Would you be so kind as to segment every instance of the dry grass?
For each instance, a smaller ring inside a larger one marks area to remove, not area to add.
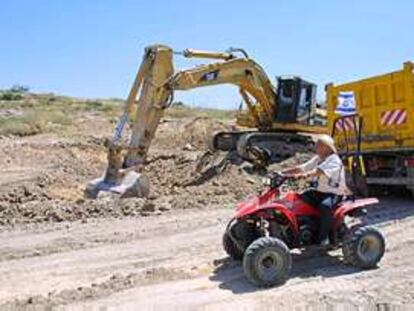
[[[63,96],[57,96],[53,94],[33,94],[27,93],[21,100],[0,100],[0,135],[11,135],[22,136],[35,135],[40,133],[53,131],[59,128],[75,123],[76,119],[86,113],[95,113],[107,118],[109,122],[114,123],[122,113],[123,105],[123,101],[119,99],[95,100],[79,99]],[[191,108],[184,105],[171,107],[165,111],[165,116],[171,118],[202,117],[207,117],[221,120],[234,119],[236,115],[236,111],[232,110],[227,110],[200,108]],[[19,111],[19,113],[5,116],[1,114],[1,110]]]
[[[34,110],[25,111],[22,115],[9,117],[0,117],[0,135],[8,135],[25,136],[38,134],[46,131],[51,129],[58,124],[62,126],[71,124],[71,120],[70,117],[62,112],[50,110],[42,110],[32,109]]]
[[[22,136],[35,135],[40,133],[54,131],[58,129],[74,123],[78,117],[86,112],[95,112],[103,115],[109,119],[114,116],[117,116],[120,110],[121,102],[116,100],[85,100],[72,98],[64,96],[58,96],[51,94],[28,94],[20,100],[0,100],[0,135],[11,135]],[[3,116],[1,110],[10,111],[17,111],[20,113]]]
[[[179,106],[177,107],[172,107],[165,112],[165,116],[173,118],[177,118],[194,117],[198,116],[203,117],[209,117],[215,119],[222,120],[235,119],[236,115],[236,110],[223,110],[219,109],[201,108],[192,108],[184,106]]]

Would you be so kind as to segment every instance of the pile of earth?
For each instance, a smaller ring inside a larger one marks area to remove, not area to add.
[[[228,122],[225,122],[207,117],[191,117],[193,118],[175,119],[169,119],[167,118],[163,119],[157,130],[151,149],[168,149],[205,150],[208,146],[214,133],[221,131],[228,131],[234,129],[234,125]]]
[[[106,151],[103,145],[103,137],[93,136],[83,132],[74,136],[67,137],[45,136],[39,135],[27,138],[4,138],[0,140],[1,150],[0,168],[6,173],[3,177],[4,183],[0,178],[0,225],[10,225],[21,223],[33,223],[71,221],[100,217],[146,216],[159,214],[172,209],[203,208],[222,206],[230,206],[249,195],[257,193],[262,187],[261,176],[248,174],[241,166],[229,165],[219,174],[205,178],[196,171],[198,160],[205,152],[208,138],[216,131],[231,129],[231,125],[212,119],[196,117],[192,118],[164,120],[160,125],[148,156],[148,164],[144,171],[151,181],[151,196],[147,199],[133,199],[121,200],[115,195],[102,193],[97,200],[88,200],[83,198],[83,188],[88,181],[101,175],[106,167]],[[276,170],[291,163],[301,162],[307,155],[300,155],[271,169]],[[14,180],[6,174],[10,172],[23,171],[24,178]]]

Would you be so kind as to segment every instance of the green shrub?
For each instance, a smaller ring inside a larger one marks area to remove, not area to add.
[[[9,91],[5,91],[1,93],[0,94],[0,100],[9,101],[20,100],[24,98],[23,94],[11,92]]]
[[[30,89],[28,86],[24,86],[16,84],[11,87],[9,91],[15,93],[19,93],[21,94],[28,93]]]
[[[14,85],[8,90],[7,90],[0,92],[0,100],[8,101],[19,100],[23,99],[25,94],[29,91],[29,87],[25,86],[18,85]]]

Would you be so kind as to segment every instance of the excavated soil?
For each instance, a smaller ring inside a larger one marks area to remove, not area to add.
[[[412,200],[393,197],[383,198],[380,206],[373,208],[367,221],[380,227],[387,240],[386,254],[378,269],[361,271],[343,264],[340,250],[326,253],[316,249],[294,257],[294,267],[291,279],[282,287],[260,290],[250,285],[243,276],[241,264],[226,257],[221,245],[221,237],[227,222],[231,217],[234,203],[261,189],[261,176],[247,174],[242,165],[228,165],[220,175],[206,177],[195,172],[197,160],[206,150],[206,141],[214,131],[232,128],[231,123],[203,117],[190,117],[179,119],[164,119],[160,126],[150,152],[145,172],[151,180],[151,196],[147,199],[120,199],[114,195],[102,194],[95,201],[83,198],[83,189],[86,182],[102,174],[106,164],[106,153],[102,141],[111,134],[113,124],[100,114],[90,112],[78,116],[74,125],[68,127],[64,133],[48,133],[24,137],[2,136],[0,143],[0,310],[73,309],[192,310],[271,309],[322,310],[335,309],[387,310],[403,306],[410,308],[414,303],[414,266],[411,259],[414,255],[414,204]],[[294,158],[272,168],[275,169],[306,160],[310,155],[298,154]]]
[[[173,120],[164,120],[160,126],[149,156],[145,173],[151,181],[151,195],[149,199],[133,199],[119,200],[117,196],[103,193],[97,200],[84,200],[83,191],[85,184],[103,173],[106,165],[106,150],[103,146],[104,137],[109,136],[110,125],[97,135],[88,135],[81,130],[90,131],[90,117],[80,121],[76,130],[71,136],[58,137],[50,134],[45,134],[23,138],[9,137],[0,137],[0,168],[2,172],[0,179],[0,224],[7,225],[22,223],[35,223],[83,220],[99,217],[147,216],[153,213],[159,214],[170,209],[205,208],[212,206],[228,206],[259,190],[261,185],[259,176],[249,175],[240,166],[230,165],[219,175],[208,176],[195,172],[199,157],[207,150],[206,141],[216,131],[227,129],[231,126],[208,118],[197,117]],[[98,128],[103,128],[98,119],[94,121]],[[225,154],[218,154],[219,160]],[[298,155],[299,159],[307,156]]]

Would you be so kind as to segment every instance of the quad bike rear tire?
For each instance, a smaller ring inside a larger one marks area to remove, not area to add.
[[[290,251],[286,244],[280,239],[273,237],[261,237],[253,242],[246,250],[244,255],[243,262],[244,273],[249,281],[255,285],[261,287],[267,287],[284,284],[289,276],[291,270],[292,262]]]
[[[385,251],[385,240],[381,232],[371,226],[353,226],[345,235],[342,247],[345,262],[362,269],[370,269],[375,268],[383,256]]]

